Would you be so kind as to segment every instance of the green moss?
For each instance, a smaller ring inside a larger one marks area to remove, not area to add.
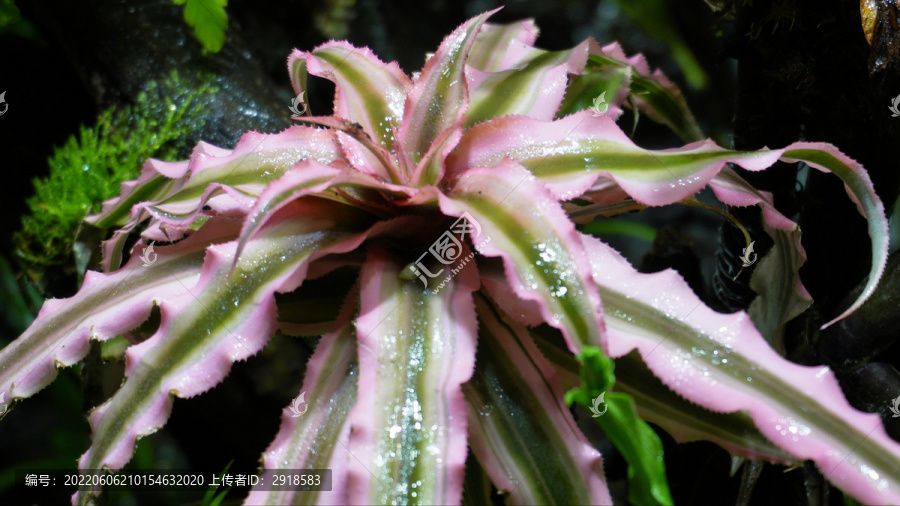
[[[61,147],[57,147],[49,161],[50,173],[48,177],[34,179],[35,194],[27,200],[30,210],[23,216],[21,229],[14,234],[17,255],[32,272],[41,272],[53,267],[73,265],[73,246],[79,225],[85,216],[100,210],[102,202],[118,195],[121,182],[138,177],[145,160],[150,157],[166,160],[182,159],[190,148],[191,134],[203,126],[209,105],[218,89],[213,86],[211,77],[200,77],[199,85],[187,84],[174,71],[170,77],[160,82],[150,82],[139,95],[135,105],[105,110],[92,128],[84,126]]]

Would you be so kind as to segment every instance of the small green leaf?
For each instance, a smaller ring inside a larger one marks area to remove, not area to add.
[[[661,441],[652,428],[638,416],[634,401],[629,394],[608,391],[615,383],[614,369],[615,363],[598,348],[586,345],[577,357],[582,363],[582,386],[565,393],[566,404],[578,403],[590,409],[593,405],[592,399],[602,396],[607,408],[603,415],[593,417],[628,462],[629,501],[633,504],[672,505],[673,501],[667,483]]]
[[[694,55],[690,47],[685,40],[669,7],[668,3],[663,0],[615,0],[615,4],[639,27],[651,36],[665,42],[669,47],[673,57],[678,63],[681,68],[687,82],[692,88],[700,90],[705,89],[708,83],[706,74]]]
[[[230,486],[221,491],[217,496],[216,493],[220,485],[210,485],[202,500],[201,506],[219,506],[222,501],[231,488]],[[233,463],[232,459],[218,476],[217,482],[221,484],[225,475]]]
[[[628,71],[629,67],[617,65],[607,65],[602,67],[596,67],[584,74],[571,76],[571,80],[566,92],[565,97],[556,115],[557,118],[561,118],[580,110],[589,109],[593,104],[593,100],[602,93],[607,93],[607,101],[612,101],[623,87],[630,86],[631,78],[631,73]]]
[[[635,114],[645,113],[654,121],[668,126],[686,142],[698,141],[705,138],[679,89],[659,73],[647,74],[632,71],[635,67],[630,64],[605,55],[590,55],[587,67],[588,73],[575,78],[567,93],[577,99],[579,93],[586,93],[590,86],[594,86],[594,92],[599,91],[598,82],[611,91],[627,85],[629,92],[628,99]],[[590,99],[594,94],[579,99],[583,102]]]
[[[104,361],[111,360],[123,360],[125,352],[128,347],[131,344],[126,337],[120,335],[110,340],[101,342],[101,357]]]
[[[225,10],[228,0],[173,0],[176,5],[185,5],[184,17],[189,26],[194,28],[195,35],[207,51],[218,52],[224,46],[225,34],[228,24],[228,18]]]
[[[657,230],[650,226],[641,223],[614,219],[598,219],[583,227],[581,231],[603,239],[605,236],[622,235],[650,243],[654,242],[657,235]]]

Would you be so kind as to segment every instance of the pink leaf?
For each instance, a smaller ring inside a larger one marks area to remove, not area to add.
[[[484,23],[478,33],[466,63],[473,68],[485,72],[497,72],[511,69],[520,65],[524,57],[535,52],[533,45],[538,37],[539,31],[533,19],[528,19],[506,24]]]
[[[156,334],[126,352],[126,381],[111,399],[90,414],[95,444],[80,459],[81,469],[120,468],[130,460],[137,439],[151,433],[164,424],[170,413],[174,395],[185,398],[200,394],[220,382],[228,373],[233,362],[245,359],[261,349],[274,331],[276,319],[274,292],[294,290],[303,281],[309,261],[333,252],[340,253],[356,249],[365,237],[365,232],[355,234],[346,227],[360,216],[349,212],[347,207],[332,203],[295,201],[275,216],[248,245],[234,270],[232,261],[237,245],[236,241],[211,247],[207,253],[200,279],[190,292],[164,301],[160,304],[161,322]],[[318,228],[325,216],[336,221],[332,228]]]
[[[475,297],[480,324],[479,362],[474,378],[463,387],[469,404],[471,448],[495,485],[516,504],[612,504],[604,473],[601,455],[591,444],[578,427],[563,399],[564,392],[555,371],[534,343],[523,326],[503,320],[483,297]],[[550,461],[536,465],[542,455],[554,455]],[[527,413],[526,419],[516,419]]]
[[[900,445],[888,437],[878,415],[862,413],[849,406],[833,374],[826,366],[810,367],[797,365],[779,356],[755,329],[746,313],[720,314],[705,306],[676,272],[671,270],[650,274],[637,273],[623,257],[599,240],[583,235],[583,240],[592,260],[593,272],[606,306],[613,310],[606,317],[610,357],[621,357],[636,348],[650,370],[668,387],[686,399],[709,410],[725,413],[746,410],[762,434],[776,445],[799,460],[813,460],[826,479],[865,503],[900,503]]]
[[[347,416],[356,400],[357,376],[356,344],[351,319],[356,311],[358,294],[355,290],[343,307],[338,330],[322,336],[314,354],[307,365],[302,392],[309,392],[309,410],[300,417],[293,416],[287,409],[282,413],[280,430],[262,456],[264,470],[293,469],[332,469],[332,488],[330,492],[300,491],[293,487],[282,490],[273,490],[269,487],[255,487],[245,501],[249,504],[295,504],[300,502],[322,504],[347,504],[347,482],[350,458],[348,454],[350,425]]]
[[[427,62],[408,97],[402,124],[399,130],[399,136],[405,150],[416,164],[423,157],[439,134],[459,121],[465,112],[469,101],[464,72],[466,58],[484,21],[499,9],[495,9],[471,19],[462,25],[444,39],[437,51]]]
[[[422,288],[417,281],[401,280],[402,265],[396,262],[382,248],[372,248],[362,271],[362,290],[358,331],[360,368],[358,400],[351,414],[349,502],[359,504],[402,502],[419,502],[431,504],[454,504],[460,502],[466,455],[466,408],[461,386],[471,375],[474,368],[476,327],[472,293],[478,286],[477,268],[468,264],[437,294]]]
[[[510,288],[519,298],[537,303],[544,321],[563,332],[572,351],[576,353],[586,344],[597,346],[603,341],[602,307],[590,274],[590,264],[574,226],[552,194],[521,166],[509,160],[503,160],[497,167],[470,169],[459,178],[446,196],[439,195],[440,206],[445,215],[460,216],[467,212],[480,225],[481,235],[471,237],[481,255],[502,258]]]
[[[367,48],[357,48],[346,42],[330,41],[309,52],[294,50],[288,60],[288,67],[295,92],[299,94],[306,91],[306,72],[333,81],[336,86],[333,114],[359,124],[386,149],[390,150],[393,144],[393,126],[399,124],[403,114],[406,98],[412,83],[395,62],[385,64]]]
[[[224,220],[212,220],[202,231],[175,245],[157,247],[153,265],[147,269],[137,254],[122,268],[111,275],[88,271],[81,289],[71,299],[47,299],[33,324],[17,339],[0,350],[0,392],[11,392],[13,398],[29,397],[54,380],[59,366],[70,366],[81,360],[87,353],[90,339],[105,341],[137,327],[149,317],[154,304],[179,296],[196,284],[206,248],[215,242],[232,240],[238,231],[234,223]]]

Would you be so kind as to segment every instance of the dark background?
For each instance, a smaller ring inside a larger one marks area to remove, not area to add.
[[[0,165],[4,179],[0,204],[0,253],[14,262],[13,233],[19,228],[34,177],[48,175],[47,158],[83,124],[91,125],[107,107],[131,104],[143,82],[164,77],[170,69],[214,72],[224,90],[208,113],[213,120],[195,138],[230,147],[245,130],[278,131],[290,124],[287,107],[293,95],[285,66],[291,48],[310,49],[334,36],[371,49],[384,61],[396,60],[407,73],[417,70],[446,34],[471,16],[499,5],[491,0],[423,2],[232,0],[227,7],[229,22],[226,46],[217,54],[204,54],[181,18],[181,9],[167,0],[35,0],[17,5],[39,35],[35,38],[0,34],[0,92],[5,91],[9,109],[0,119]],[[542,32],[536,45],[549,49],[567,49],[590,35],[605,43],[619,39],[628,54],[640,52],[681,86],[704,131],[722,145],[741,149],[778,148],[797,140],[829,141],[866,166],[888,210],[896,197],[900,172],[900,118],[891,118],[888,106],[899,90],[896,67],[870,73],[871,50],[862,33],[857,1],[795,1],[713,2],[725,10],[716,14],[703,0],[648,2],[667,12],[668,25],[686,41],[709,78],[705,89],[688,88],[667,42],[613,2],[605,1],[511,2],[490,20],[501,23],[533,16]],[[224,384],[195,399],[177,400],[169,425],[140,444],[136,458],[139,465],[189,467],[208,474],[220,472],[233,459],[232,472],[254,473],[257,459],[277,431],[280,413],[299,387],[309,346],[301,341],[285,340],[245,363],[238,363]],[[779,209],[800,221],[809,260],[801,274],[817,305],[796,325],[813,328],[837,312],[842,301],[868,272],[870,253],[865,224],[836,177],[813,173],[803,186],[797,184],[797,166],[779,165],[766,173],[746,176],[757,186],[774,193]],[[49,389],[15,407],[0,427],[0,498],[4,504],[21,504],[23,489],[8,486],[11,466],[70,467],[90,442],[84,411],[98,400],[80,389],[85,374],[66,369]],[[670,483],[677,504],[733,503],[741,479],[729,476],[730,456],[707,442],[677,446],[664,434]],[[695,214],[662,214],[648,218],[655,226],[672,228],[688,245],[659,244],[644,260],[644,270],[677,267],[714,307],[720,307],[708,285],[720,239],[718,222]],[[778,466],[766,466],[750,503],[806,504],[803,481],[817,479],[802,469],[786,474]],[[655,148],[679,146],[678,138],[644,119],[634,137],[640,145]],[[822,363],[814,352],[802,352],[819,337],[798,331],[792,347],[801,363]],[[74,278],[61,276],[47,295],[68,297],[78,288]],[[605,455],[611,480],[624,480],[624,468],[615,454]],[[0,330],[0,346],[22,331],[5,324]],[[874,358],[897,365],[895,345]],[[328,91],[325,87],[309,101],[328,104]],[[186,497],[148,498],[147,503],[192,500]],[[104,388],[114,390],[117,376],[113,371]],[[834,490],[826,500],[838,504],[841,494]],[[699,231],[691,229],[690,220],[700,220]]]

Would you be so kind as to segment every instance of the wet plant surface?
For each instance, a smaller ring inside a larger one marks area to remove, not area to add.
[[[554,51],[491,68],[490,49],[475,48],[467,63],[483,72],[519,71],[523,78],[474,78],[459,115],[451,81],[420,87],[421,121],[401,121],[408,85],[397,74],[417,72],[446,35],[486,7],[327,2],[231,2],[223,49],[207,53],[172,1],[37,2],[18,6],[34,32],[7,29],[0,40],[15,56],[0,124],[5,163],[15,168],[3,213],[2,302],[5,306],[0,346],[24,333],[45,298],[89,297],[85,270],[134,273],[133,286],[167,275],[176,282],[147,289],[150,298],[124,311],[128,324],[91,322],[91,311],[70,303],[106,342],[73,345],[84,357],[31,399],[21,394],[0,422],[0,496],[9,501],[70,501],[69,492],[27,490],[11,473],[16,468],[72,469],[89,447],[135,469],[183,468],[206,473],[256,474],[264,450],[302,467],[333,467],[328,451],[374,447],[371,464],[349,469],[350,502],[566,502],[843,504],[851,495],[867,502],[887,502],[895,491],[900,421],[889,408],[900,392],[896,335],[900,257],[888,257],[876,203],[890,216],[897,193],[898,125],[887,108],[900,89],[896,64],[881,44],[867,45],[854,2],[811,6],[801,2],[723,3],[717,15],[704,2],[667,9],[648,1],[638,15],[616,2],[519,3],[492,16],[490,24],[535,17],[542,33],[535,46]],[[183,333],[262,334],[258,352],[226,354],[230,367],[199,365],[226,379],[198,381],[188,399],[177,398],[163,427],[130,450],[109,427],[139,415],[146,389],[172,381],[165,369],[224,351],[188,339],[153,350],[154,335],[174,335],[179,319],[194,325]],[[384,364],[427,364],[441,371],[440,338],[474,333],[469,367],[457,357],[457,391],[443,383],[434,399],[420,394],[428,374]],[[158,164],[152,180],[141,178],[142,195],[101,209],[100,202],[120,195],[118,182],[139,177],[141,159],[186,160],[199,140],[236,152],[193,151],[197,166],[224,169],[207,181]],[[464,214],[482,230],[443,239],[470,254],[471,265],[431,278],[444,265],[425,254]],[[805,373],[757,370],[780,355],[805,366],[830,366],[836,381],[819,392],[800,392]],[[180,504],[201,500],[200,492],[107,492],[107,504]],[[388,71],[366,58],[349,64],[357,74],[341,76],[342,46],[319,46],[329,38],[344,39],[400,66]],[[275,289],[272,279],[284,284],[311,246],[334,252],[335,265],[309,262],[310,278],[295,290]],[[739,385],[725,394],[691,378],[711,372],[723,386],[737,378],[775,411],[715,400],[746,395]],[[431,404],[468,420],[468,434],[448,418],[436,432],[412,430]],[[302,90],[309,109],[296,137],[243,137],[248,130],[272,135],[297,122],[288,107]],[[641,185],[690,183],[691,177],[711,186],[656,200]],[[567,51],[588,37],[624,43],[624,53],[592,48],[584,61]],[[637,50],[682,88],[675,99],[655,74],[634,71]],[[409,306],[394,315],[365,291],[378,283]],[[623,189],[557,182],[594,169]],[[708,137],[737,152],[719,156],[709,144],[669,157],[662,151]],[[363,326],[380,337],[356,356],[345,331]],[[574,458],[573,440],[601,452],[603,473]],[[853,415],[843,396],[857,409],[880,415],[886,434],[854,447],[878,421]],[[178,298],[178,287],[198,283],[209,290],[195,310]],[[278,309],[278,328],[250,329],[267,317],[253,309],[270,298]],[[520,449],[489,439],[502,417],[509,433],[530,441]],[[826,448],[796,449],[789,438],[823,433]],[[390,332],[354,314],[354,302],[393,323]],[[227,192],[211,200],[202,195],[211,181],[221,182],[251,198]],[[592,321],[585,294],[589,285],[598,291],[603,313]],[[728,452],[783,462],[738,467]],[[311,409],[296,420],[287,409],[303,390]],[[283,63],[293,48],[314,49],[295,61],[289,85]],[[753,321],[721,320],[707,307],[724,313],[747,309]],[[517,167],[499,162],[506,155],[537,177],[522,188]],[[593,243],[571,242],[574,233],[598,237],[628,258]],[[337,222],[317,230],[284,228],[284,219],[307,223]],[[714,177],[689,165],[733,161]],[[568,92],[555,98],[550,76],[567,75]],[[28,204],[32,178],[46,175],[56,173]],[[750,152],[777,147],[763,172]],[[128,218],[132,204],[156,202],[138,222]],[[640,273],[657,273],[674,267],[685,282],[660,273],[642,288]],[[448,462],[398,458],[411,452],[440,454]],[[300,176],[287,167],[306,157],[319,160]],[[229,198],[250,210],[243,227],[226,222],[241,213]],[[591,366],[593,347],[615,358],[615,375],[604,357]],[[662,450],[661,465],[628,447]],[[250,488],[231,489],[224,503],[239,504]],[[345,163],[373,181],[328,170]],[[313,192],[362,212],[320,205]],[[129,288],[96,279],[92,283],[115,295]],[[507,177],[467,174],[472,167],[492,167]],[[242,167],[236,155],[256,150],[265,154]],[[383,420],[374,414],[379,403],[400,406]],[[236,244],[204,259],[205,244]],[[552,375],[548,395],[528,380]],[[44,381],[19,377],[13,394]],[[773,212],[800,227],[774,229]],[[441,315],[468,314],[451,320],[458,328],[440,328]],[[648,172],[632,181],[626,171],[633,162]],[[365,235],[365,247],[344,247],[354,234]],[[541,470],[522,463],[550,452]],[[610,411],[593,417],[600,391]],[[336,367],[347,381],[331,384],[325,379]],[[834,478],[842,464],[861,478]],[[107,187],[77,178],[80,167]],[[521,418],[556,427],[540,433]],[[623,430],[649,421],[641,437]],[[554,475],[559,488],[533,486]],[[80,201],[62,195],[82,184]],[[344,94],[329,119],[335,88]],[[764,344],[741,347],[752,333]],[[539,120],[501,119],[512,112]],[[610,108],[599,115],[601,89]],[[305,239],[275,244],[283,234]],[[708,410],[742,412],[714,418]],[[460,127],[455,140],[438,134]],[[469,292],[474,310],[458,302]],[[834,449],[845,460],[822,457]]]

